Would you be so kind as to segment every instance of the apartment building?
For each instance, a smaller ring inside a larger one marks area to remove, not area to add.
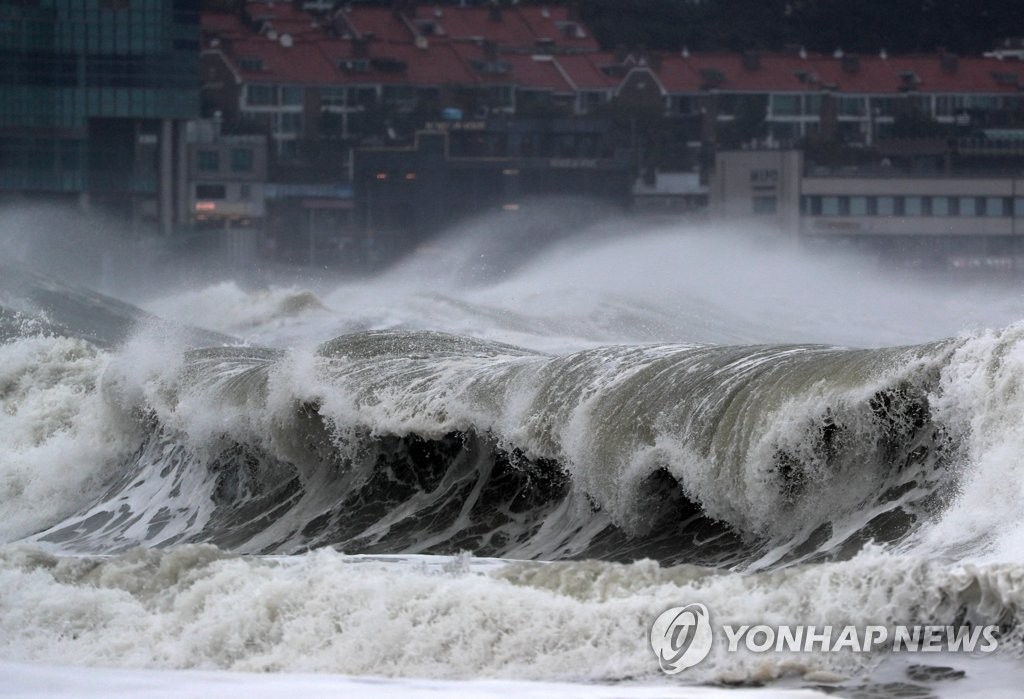
[[[920,265],[1024,269],[1024,174],[953,174],[911,175],[884,167],[844,168],[831,171],[807,167],[799,150],[763,150],[720,151],[711,188],[710,214],[717,223],[798,238],[806,244],[845,247]]]

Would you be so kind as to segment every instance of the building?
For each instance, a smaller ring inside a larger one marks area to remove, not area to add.
[[[426,243],[436,233],[469,216],[502,211],[513,215],[536,199],[556,193],[562,196],[590,198],[622,208],[628,207],[634,170],[633,153],[616,147],[607,137],[608,125],[604,121],[572,119],[535,121],[507,118],[485,121],[444,121],[427,124],[410,146],[366,148],[357,150],[354,180],[357,230],[363,231],[368,258],[374,262],[386,260]]]
[[[699,173],[663,173],[652,170],[636,180],[632,193],[632,207],[635,212],[648,215],[674,216],[703,216],[707,212],[709,187],[702,183]]]
[[[267,171],[267,152],[266,137],[258,135],[225,135],[220,132],[220,121],[191,121],[187,127],[187,200],[190,224],[195,228],[261,227],[266,213],[265,194]]]
[[[109,209],[138,224],[154,222],[167,234],[188,215],[184,187],[184,123],[199,116],[199,0],[37,0],[0,4],[0,192],[11,197],[62,197]]]
[[[269,228],[277,233],[268,240],[273,252],[273,257],[279,262],[295,264],[328,265],[338,268],[360,269],[365,261],[365,244],[363,231],[357,230],[353,218],[354,204],[352,186],[344,183],[315,184],[271,183],[266,186],[267,204],[267,220]]]
[[[794,150],[758,150],[723,151],[718,154],[710,187],[709,215],[712,221],[727,222],[759,230],[793,234],[800,229],[799,206],[803,174],[803,157],[801,152]]]
[[[802,154],[795,150],[749,150],[719,152],[711,194],[711,215],[716,222],[793,236],[812,246],[828,245],[871,253],[880,259],[927,266],[966,268],[980,267],[1024,270],[1024,175],[974,174],[908,174],[889,167],[844,168],[833,170],[806,168]]]
[[[525,110],[541,110],[562,103],[572,112],[578,92],[565,68],[549,58],[553,55],[577,56],[598,50],[595,40],[567,7],[430,7],[404,3],[391,8],[307,5],[308,10],[291,3],[249,2],[240,13],[203,13],[204,99],[211,109],[220,110],[227,124],[262,130],[270,136],[274,153],[283,161],[311,159],[304,143],[345,144],[338,153],[347,158],[354,142],[370,136],[386,142],[411,138],[425,121],[439,118],[443,109],[457,109],[465,116],[478,119]],[[336,163],[333,176],[345,175],[345,163]],[[583,83],[589,86],[594,76],[588,74]]]
[[[962,175],[907,176],[903,174],[871,171],[805,175],[802,181],[800,203],[800,234],[806,242],[835,244],[873,252],[883,258],[898,257],[921,265],[963,267],[992,267],[1024,270],[1024,176]]]
[[[700,54],[619,50],[603,52],[571,6],[439,7],[398,1],[393,8],[250,1],[237,13],[203,13],[204,100],[209,109],[221,110],[227,122],[261,130],[270,136],[273,154],[283,162],[296,161],[334,178],[345,176],[351,149],[369,139],[385,143],[409,142],[426,121],[438,120],[445,109],[454,109],[471,121],[500,115],[577,117],[617,115],[626,122],[631,116],[644,167],[669,172],[709,171],[715,149],[750,145],[778,147],[813,139],[887,151],[894,140],[927,137],[941,139],[945,153],[1020,157],[1024,152],[1024,65],[1014,53],[966,58],[947,53],[915,56],[813,54],[798,48],[788,52]],[[659,123],[642,123],[638,115],[659,114]]]
[[[226,133],[259,133],[268,138],[268,180],[276,186],[336,189],[351,185],[352,198],[305,196],[279,202],[281,235],[318,229],[296,241],[281,239],[277,248],[312,258],[321,241],[382,260],[402,248],[415,247],[458,218],[515,203],[526,194],[583,193],[648,211],[691,216],[705,204],[715,220],[746,218],[755,223],[816,237],[812,213],[800,214],[801,197],[832,196],[814,189],[814,177],[838,186],[836,173],[886,171],[892,187],[899,178],[1005,179],[1024,166],[1024,64],[1012,50],[989,56],[816,54],[797,48],[781,52],[709,53],[602,50],[571,5],[437,6],[397,0],[391,8],[329,3],[249,0],[235,12],[202,13],[203,104],[207,114],[222,113]],[[834,196],[871,196],[851,184]]]

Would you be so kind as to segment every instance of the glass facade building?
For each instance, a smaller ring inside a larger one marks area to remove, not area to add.
[[[0,0],[0,192],[159,195],[162,187],[171,186],[176,123],[199,116],[199,0]]]

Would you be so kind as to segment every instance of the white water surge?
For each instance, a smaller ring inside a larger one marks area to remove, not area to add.
[[[670,690],[646,641],[651,622],[666,607],[701,601],[725,624],[1000,624],[999,659],[943,658],[968,672],[964,693],[984,666],[1009,680],[1018,664],[1024,556],[1024,459],[1024,328],[1020,297],[1011,287],[955,287],[888,277],[867,267],[729,239],[710,239],[660,232],[582,245],[571,241],[505,271],[491,259],[487,273],[471,275],[475,252],[453,262],[412,261],[368,282],[254,287],[236,280],[144,300],[154,314],[244,338],[231,346],[140,317],[130,340],[102,341],[129,311],[90,300],[98,338],[77,331],[66,319],[80,299],[54,311],[21,280],[0,287],[0,499],[0,642],[5,661],[142,668],[331,673],[445,680],[495,679],[616,683],[625,697]],[[879,692],[903,661],[886,653],[729,654],[718,639],[710,658],[684,675],[687,683],[770,683],[766,693],[817,687],[823,677]],[[26,665],[7,665],[27,691],[39,691]],[[438,691],[485,692],[473,683],[438,685]]]

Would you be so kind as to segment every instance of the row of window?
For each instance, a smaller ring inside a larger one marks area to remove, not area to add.
[[[286,135],[298,135],[303,132],[304,124],[304,117],[303,112],[248,112],[245,116],[277,136]]]
[[[1024,217],[1024,197],[984,196],[827,196],[812,195],[801,197],[801,213],[813,216],[896,216],[919,217],[925,216],[944,217]]]
[[[246,88],[246,104],[251,107],[274,106],[303,106],[303,88],[296,86],[264,84],[249,84]]]
[[[929,114],[937,117],[954,116],[967,112],[1024,112],[1024,97],[1013,95],[977,95],[959,94],[931,95],[913,94],[894,96],[845,95],[836,93],[833,97],[837,114],[840,118],[863,119],[868,116],[889,118],[901,113],[910,112]],[[719,115],[738,115],[744,113],[766,114],[773,118],[820,118],[824,96],[820,93],[777,93],[769,95],[731,95],[723,92],[717,96],[717,111]],[[678,115],[697,114],[703,109],[705,97],[690,95],[671,95],[668,99],[669,113]]]
[[[227,198],[227,185],[223,184],[195,184],[195,196],[197,199],[210,200],[222,200]],[[251,185],[247,184],[240,184],[238,187],[238,198],[242,200],[249,200],[251,197]]]
[[[158,53],[171,49],[185,51],[198,49],[198,29],[196,25],[181,24],[169,26],[164,11],[103,14],[82,18],[44,10],[27,17],[7,16],[0,23],[0,47],[10,50],[25,51],[51,51],[77,53],[125,54]]]
[[[78,128],[85,126],[89,117],[162,118],[188,118],[199,112],[198,94],[187,90],[149,88],[141,89],[117,88],[85,88],[53,89],[37,87],[1,87],[0,92],[0,126],[20,126]]]
[[[232,172],[251,172],[253,168],[254,157],[252,148],[231,148],[229,157],[230,161],[230,168]],[[202,172],[219,172],[221,168],[221,151],[209,149],[202,149],[197,152],[197,169]]]
[[[869,114],[878,117],[890,117],[907,110],[922,113],[929,113],[935,116],[954,116],[963,112],[1018,111],[1024,108],[1024,98],[1016,96],[951,94],[947,95],[861,96],[835,95],[836,113],[841,117],[865,117]],[[771,116],[794,117],[800,116],[819,117],[822,106],[822,94],[772,94],[770,102]]]
[[[298,86],[265,84],[250,84],[246,86],[245,101],[247,107],[301,107],[304,102],[304,88]],[[372,86],[328,86],[319,89],[321,106],[326,107],[372,107],[378,101],[378,89]],[[419,99],[436,95],[436,89],[400,85],[383,87],[380,94],[383,101],[389,103],[408,103],[413,104]],[[511,88],[497,88],[495,94],[511,99]]]
[[[195,60],[171,55],[151,55],[145,54],[118,56],[100,55],[80,56],[68,54],[21,53],[15,54],[0,52],[0,85],[59,88],[90,87],[171,88],[194,89],[199,86]]]

